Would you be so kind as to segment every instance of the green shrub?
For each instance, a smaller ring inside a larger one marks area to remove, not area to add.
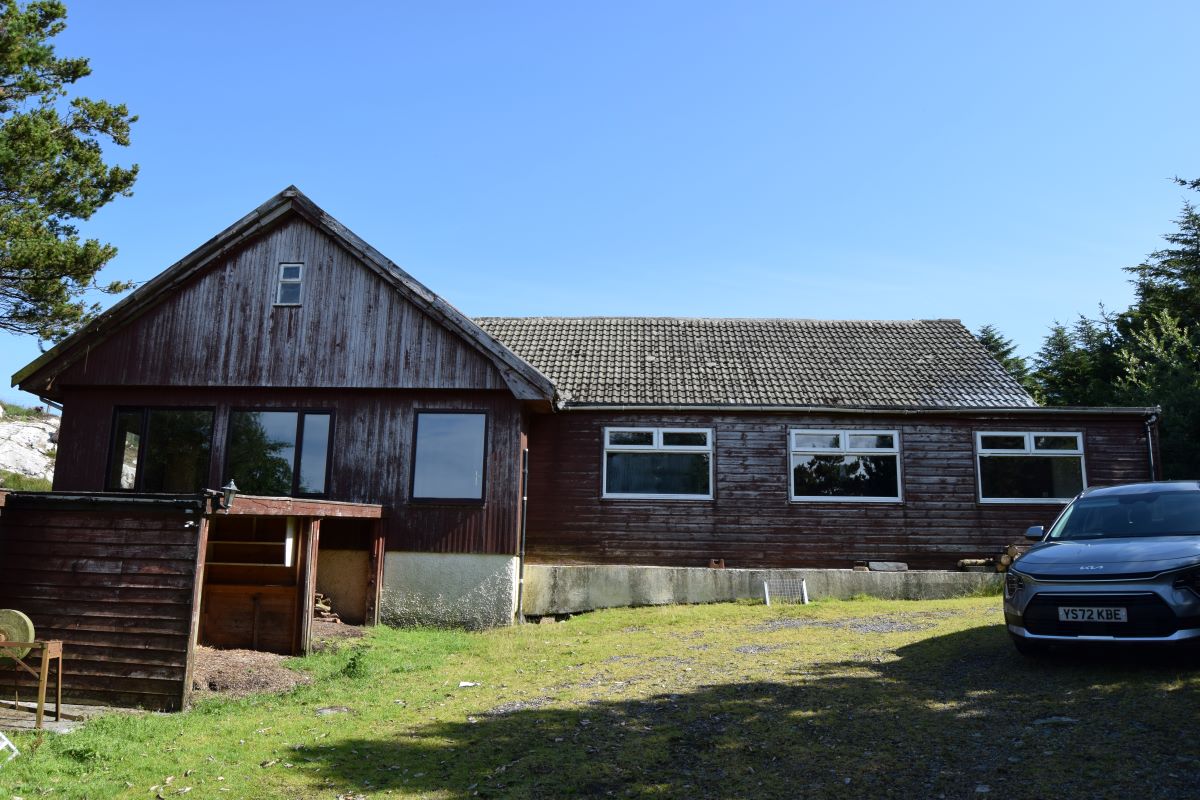
[[[52,482],[44,478],[29,476],[5,470],[0,470],[0,488],[16,491],[52,491]]]
[[[12,403],[0,401],[0,405],[3,409],[5,417],[16,419],[29,419],[40,418],[46,416],[43,408],[39,407],[30,407]]]

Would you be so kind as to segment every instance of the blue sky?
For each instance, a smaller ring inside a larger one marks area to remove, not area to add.
[[[419,279],[469,315],[641,315],[851,318],[960,317],[972,330],[990,321],[1032,354],[1051,322],[1129,304],[1132,295],[1122,270],[1158,247],[1187,195],[1170,176],[1200,177],[1194,48],[1200,3],[666,2],[139,2],[70,0],[69,30],[57,39],[60,54],[89,56],[95,73],[79,85],[80,93],[126,103],[139,117],[131,148],[114,150],[116,160],[142,166],[134,197],[118,199],[83,227],[121,250],[101,278],[146,280],[291,183]],[[9,337],[0,348],[8,375],[38,354],[37,342]]]

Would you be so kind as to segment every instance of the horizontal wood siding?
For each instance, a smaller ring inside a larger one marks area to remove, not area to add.
[[[58,443],[59,456],[54,483],[55,491],[103,491],[114,409],[122,405],[215,407],[215,430],[208,486],[214,488],[224,485],[226,422],[230,408],[321,409],[334,413],[328,500],[382,504],[388,549],[425,552],[513,554],[517,552],[518,480],[520,465],[520,403],[507,391],[461,392],[301,389],[128,388],[68,389]],[[489,415],[484,503],[468,505],[409,502],[415,413],[419,410],[483,411]]]
[[[974,430],[1039,430],[1084,431],[1087,483],[1097,485],[1150,479],[1145,427],[1141,419],[1097,416],[1053,417],[845,416],[759,413],[731,414],[633,414],[570,412],[532,418],[527,557],[534,563],[607,563],[694,566],[722,557],[729,567],[848,567],[860,559],[906,561],[912,568],[954,568],[960,558],[998,555],[1004,546],[1020,539],[1026,526],[1051,522],[1062,506],[982,504],[977,501]],[[787,430],[795,426],[900,430],[903,503],[789,503]],[[712,427],[715,435],[715,483],[712,501],[601,500],[602,429],[606,426]]]
[[[169,710],[180,709],[185,693],[195,574],[199,542],[199,514],[180,509],[151,512],[143,508],[78,510],[51,499],[35,502],[12,498],[0,513],[0,607],[19,609],[32,619],[38,639],[64,640],[64,699],[68,702],[95,702]],[[28,699],[36,682],[22,679],[22,695]]]
[[[506,389],[505,381],[485,356],[406,300],[327,235],[299,217],[294,217],[235,251],[177,289],[168,301],[159,305],[95,347],[55,379],[57,386],[100,385],[379,387],[461,389]],[[294,307],[274,306],[281,262],[303,262],[303,305]]]

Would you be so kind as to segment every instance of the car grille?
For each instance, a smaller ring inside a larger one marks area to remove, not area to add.
[[[1167,637],[1179,630],[1179,622],[1173,610],[1155,593],[1097,594],[1039,593],[1031,599],[1025,610],[1024,619],[1026,630],[1036,635],[1073,636],[1151,637]],[[1058,618],[1059,606],[1094,607],[1121,607],[1127,610],[1127,622],[1061,622]]]

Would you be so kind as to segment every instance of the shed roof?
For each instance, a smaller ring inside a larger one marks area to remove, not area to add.
[[[567,405],[803,406],[873,408],[1036,408],[1033,399],[990,355],[963,324],[957,320],[841,321],[798,319],[742,319],[581,317],[475,318],[478,325],[550,378]]]

